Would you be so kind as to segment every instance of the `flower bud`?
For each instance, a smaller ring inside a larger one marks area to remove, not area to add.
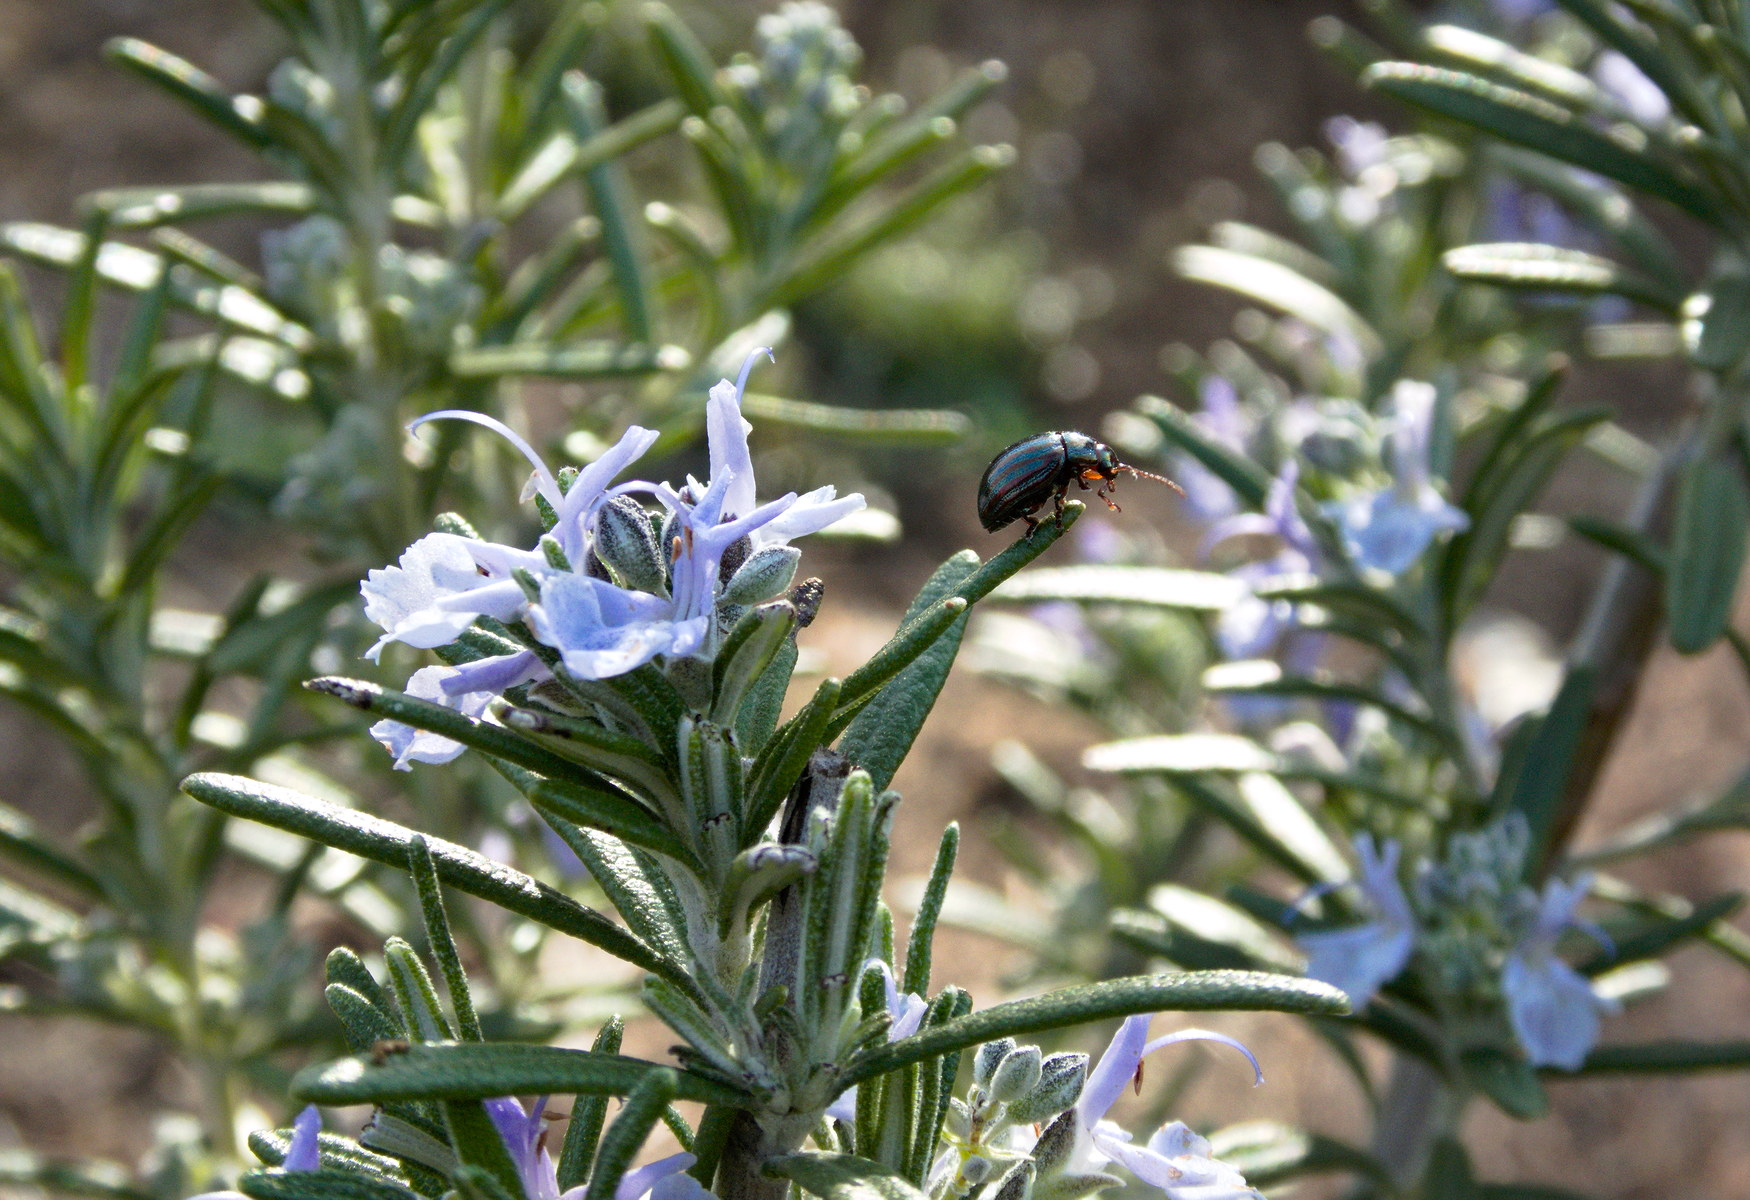
[[[951,1097],[949,1110],[945,1117],[944,1129],[950,1136],[964,1140],[969,1136],[971,1127],[971,1112],[965,1103],[957,1097]]]
[[[975,1154],[967,1158],[961,1167],[960,1174],[965,1183],[972,1186],[977,1186],[983,1183],[991,1176],[994,1166],[990,1159]]]
[[[756,552],[746,559],[728,580],[722,595],[723,602],[739,605],[757,604],[781,594],[791,583],[800,559],[800,550],[787,546],[768,546]]]
[[[1001,1038],[983,1044],[976,1050],[973,1066],[973,1080],[981,1086],[988,1085],[999,1064],[1017,1047],[1013,1038]]]
[[[1033,1124],[1047,1119],[1072,1107],[1080,1097],[1086,1080],[1088,1065],[1088,1055],[1076,1052],[1060,1052],[1045,1058],[1042,1064],[1038,1083],[1028,1094],[1010,1103],[1008,1117],[1017,1124]]]
[[[1029,1045],[1015,1049],[1003,1058],[993,1073],[989,1085],[989,1093],[995,1101],[1009,1103],[1024,1098],[1039,1084],[1042,1074],[1043,1053],[1038,1046]]]
[[[661,594],[666,588],[666,559],[658,543],[647,514],[638,502],[627,496],[618,496],[606,502],[600,510],[597,521],[594,544],[595,553],[609,568],[623,586],[653,594]]]

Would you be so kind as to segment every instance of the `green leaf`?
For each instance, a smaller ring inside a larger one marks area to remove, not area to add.
[[[563,343],[531,342],[470,348],[453,352],[449,365],[451,373],[461,380],[490,379],[508,376],[544,376],[581,379],[610,378],[685,370],[692,357],[680,346],[582,340]]]
[[[1191,455],[1232,489],[1245,508],[1262,509],[1272,481],[1267,471],[1245,455],[1215,440],[1181,409],[1160,397],[1145,396],[1138,399],[1134,406],[1137,412],[1152,421],[1169,443]]]
[[[934,935],[957,857],[960,835],[958,822],[951,822],[944,830],[932,870],[916,908],[908,941],[901,991],[918,995],[929,995]]]
[[[558,1186],[565,1191],[586,1183],[606,1119],[609,1100],[606,1095],[577,1095],[557,1167]],[[599,1056],[616,1055],[622,1043],[624,1021],[616,1015],[605,1023],[592,1043],[591,1052]],[[718,1108],[713,1111],[736,1111],[732,1109]]]
[[[530,802],[543,813],[551,813],[579,827],[599,830],[634,845],[641,846],[682,862],[692,862],[694,857],[671,830],[642,805],[623,793],[565,780],[541,779],[526,794]]]
[[[1095,745],[1083,753],[1083,765],[1089,770],[1103,773],[1185,775],[1211,772],[1228,773],[1272,770],[1277,764],[1275,755],[1254,740],[1237,734],[1193,733],[1132,738]]]
[[[1678,483],[1670,567],[1665,574],[1665,596],[1671,643],[1682,654],[1697,654],[1711,647],[1722,635],[1729,621],[1750,535],[1750,499],[1741,470],[1726,453],[1710,453],[1684,464]]]
[[[1750,1041],[1712,1043],[1682,1040],[1663,1041],[1605,1046],[1594,1049],[1574,1075],[1687,1073],[1710,1070],[1739,1070],[1750,1066]],[[1568,1073],[1551,1072],[1549,1078],[1556,1080],[1571,1077]]]
[[[1651,277],[1635,272],[1599,255],[1556,246],[1530,243],[1485,243],[1447,250],[1441,259],[1448,272],[1463,280],[1536,291],[1563,291],[1593,294],[1615,294],[1639,301],[1674,316],[1685,296]]]
[[[931,174],[901,196],[860,216],[856,212],[812,243],[807,251],[798,256],[788,275],[764,300],[770,306],[789,306],[840,279],[871,249],[889,243],[921,222],[948,201],[974,187],[1011,165],[1016,155],[1009,146],[976,146]]]
[[[705,118],[717,107],[730,103],[729,98],[717,84],[714,69],[707,52],[690,30],[666,5],[652,2],[642,6],[642,16],[653,45],[675,84],[680,97],[694,114]]]
[[[672,1070],[655,1063],[620,1055],[519,1043],[438,1043],[415,1045],[376,1064],[369,1055],[357,1055],[304,1069],[293,1080],[291,1090],[298,1099],[328,1105],[376,1103],[388,1100],[475,1100],[507,1095],[563,1093],[569,1094],[627,1096],[653,1072]],[[716,1081],[682,1071],[676,1073],[674,1099],[745,1107],[751,1102],[747,1094]]]
[[[1494,578],[1508,547],[1514,520],[1534,502],[1564,459],[1596,426],[1610,417],[1607,410],[1593,409],[1535,420],[1516,432],[1510,445],[1504,445],[1497,460],[1485,460],[1462,502],[1471,519],[1471,528],[1453,537],[1439,557],[1440,593],[1450,626],[1456,626],[1480,600]],[[1526,403],[1535,403],[1541,391],[1535,391]]]
[[[1584,974],[1594,975],[1631,963],[1653,958],[1690,938],[1705,933],[1710,926],[1735,914],[1743,905],[1745,897],[1742,893],[1729,892],[1697,906],[1689,914],[1673,919],[1659,919],[1643,925],[1632,933],[1613,932],[1613,945],[1597,954],[1577,968]]]
[[[292,217],[304,215],[314,210],[317,200],[315,190],[306,184],[289,182],[253,182],[249,183],[212,183],[166,187],[132,187],[98,191],[86,197],[84,203],[108,212],[113,229],[141,229],[240,214]]]
[[[834,722],[848,724],[851,716],[875,695],[880,687],[899,674],[957,621],[963,609],[977,603],[1052,546],[1086,510],[1078,500],[1068,503],[1060,520],[1042,522],[1036,533],[1026,535],[968,575],[953,591],[922,610],[915,620],[903,623],[892,639],[865,664],[849,674],[844,681]],[[974,552],[964,551],[950,560],[971,565],[977,561]]]
[[[895,771],[905,758],[934,705],[956,657],[966,628],[964,607],[955,620],[873,696],[848,725],[837,746],[854,765],[868,771],[877,791],[887,788]],[[902,631],[964,584],[978,568],[976,556],[964,551],[943,563],[919,592],[901,619]]]
[[[748,807],[745,824],[748,829],[764,831],[805,769],[810,758],[828,739],[827,731],[837,707],[842,685],[840,680],[830,677],[821,682],[811,700],[769,740],[750,775],[747,789]]]
[[[1403,62],[1376,63],[1363,74],[1363,84],[1420,108],[1456,120],[1508,141],[1571,163],[1663,199],[1712,225],[1721,221],[1714,198],[1669,167],[1593,128],[1582,114],[1523,91],[1495,84],[1468,73]]]
[[[444,1100],[441,1106],[450,1143],[462,1165],[456,1181],[466,1183],[470,1167],[481,1174],[479,1182],[497,1185],[483,1189],[490,1195],[502,1194],[503,1200],[515,1200],[523,1191],[519,1169],[496,1125],[479,1100]]]
[[[0,804],[0,855],[61,886],[69,888],[88,900],[102,900],[106,895],[102,881],[83,865],[54,846],[26,815],[6,804]],[[0,656],[5,656],[4,644],[0,642]]]
[[[1391,631],[1413,643],[1428,636],[1416,615],[1387,593],[1361,584],[1341,581],[1323,581],[1304,576],[1284,576],[1256,588],[1254,594],[1263,599],[1279,599],[1298,605],[1308,605],[1350,617],[1374,629]]]
[[[1690,271],[1661,230],[1643,215],[1620,186],[1595,175],[1575,172],[1563,165],[1520,148],[1500,146],[1494,156],[1525,185],[1549,195],[1584,223],[1604,236],[1615,251],[1628,257],[1639,271],[1659,281],[1664,290],[1686,291]]]
[[[1519,813],[1525,818],[1531,838],[1526,861],[1534,868],[1543,861],[1561,811],[1575,757],[1590,720],[1595,671],[1588,666],[1571,665],[1549,710],[1542,717],[1511,780],[1505,774],[1497,783],[1497,792],[1507,796],[1503,813]]]
[[[1423,1174],[1423,1182],[1418,1194],[1423,1200],[1478,1200],[1477,1188],[1468,1154],[1461,1142],[1451,1136],[1442,1136],[1435,1140]]]
[[[1212,246],[1194,245],[1180,248],[1171,258],[1176,272],[1188,280],[1224,288],[1296,318],[1325,333],[1353,342],[1369,360],[1383,353],[1382,340],[1370,324],[1333,291],[1277,261]]]
[[[1738,364],[1750,349],[1750,278],[1742,275],[1723,275],[1710,281],[1707,291],[1696,298],[1705,302],[1705,309],[1695,318],[1700,332],[1693,340],[1690,357],[1699,366],[1709,371],[1726,372]]]
[[[642,969],[670,977],[686,987],[684,971],[604,916],[532,878],[456,844],[428,838],[429,847],[441,879],[450,886],[596,946]],[[282,788],[237,776],[205,772],[184,780],[183,789],[194,798],[221,811],[289,831],[358,856],[402,869],[414,832],[388,821]]]
[[[635,148],[678,128],[686,110],[678,100],[662,100],[613,124],[581,142],[566,132],[554,134],[532,155],[499,196],[494,213],[500,221],[511,223],[519,219],[529,208],[567,175],[590,169],[619,158]]]
[[[1369,685],[1339,680],[1325,673],[1302,675],[1285,674],[1279,664],[1266,660],[1240,660],[1210,667],[1203,676],[1203,687],[1211,694],[1265,696],[1356,703],[1377,709],[1394,720],[1421,732],[1437,743],[1452,747],[1456,744],[1457,735],[1433,718],[1388,698]]]
[[[485,1039],[474,1007],[465,971],[450,928],[437,872],[426,838],[416,833],[408,843],[408,869],[418,891],[428,942],[444,976],[459,1034],[463,1040],[478,1042]]]
[[[925,1200],[924,1193],[910,1183],[897,1171],[878,1162],[848,1154],[805,1152],[778,1157],[767,1161],[762,1168],[767,1175],[788,1179],[805,1191],[827,1200]]]
[[[1609,9],[1601,6],[1594,0],[1555,0],[1558,4],[1579,20],[1604,43],[1625,56],[1664,93],[1677,111],[1685,113],[1691,121],[1707,124],[1706,110],[1689,86],[1681,69],[1674,70],[1672,60],[1662,49],[1647,43],[1635,26],[1617,19]]]
[[[325,986],[324,995],[329,1007],[346,1031],[348,1043],[355,1052],[361,1052],[369,1049],[380,1041],[391,1041],[401,1037],[405,1031],[383,1010],[371,1004],[362,994],[345,984],[331,982]]]
[[[385,1177],[365,1174],[342,1168],[326,1166],[314,1171],[257,1170],[245,1173],[238,1182],[239,1189],[252,1200],[413,1200],[416,1194],[405,1186]]]
[[[1208,962],[1208,968],[1267,970],[1286,974],[1302,970],[1301,956],[1285,947],[1269,927],[1241,909],[1215,897],[1179,885],[1163,884],[1149,890],[1147,911],[1121,910],[1112,915],[1114,932],[1138,944],[1147,939],[1151,948],[1170,957],[1189,948],[1206,956],[1219,950],[1230,956],[1228,962]],[[1183,960],[1187,966],[1205,967],[1205,963]]]
[[[972,429],[972,420],[963,413],[944,409],[867,409],[805,401],[751,392],[743,396],[742,410],[748,418],[764,423],[775,423],[822,434],[873,443],[896,443],[908,445],[943,445],[958,442]]]
[[[1423,38],[1430,51],[1462,68],[1505,76],[1508,84],[1539,93],[1558,103],[1576,107],[1593,106],[1599,99],[1599,87],[1588,77],[1565,66],[1520,50],[1505,42],[1464,27],[1441,24],[1423,30]]]
[[[265,148],[270,142],[258,116],[259,102],[250,97],[232,98],[216,79],[180,57],[135,38],[121,37],[108,42],[104,51],[115,61],[168,93],[220,128],[254,148]]]
[[[1061,989],[1028,999],[1000,1004],[855,1056],[842,1078],[846,1086],[1000,1037],[1021,1035],[1139,1013],[1230,1010],[1275,1011],[1308,1014],[1341,1014],[1349,1010],[1346,996],[1329,985],[1301,978],[1257,972],[1211,971],[1134,977]]]
[[[1467,1079],[1508,1114],[1522,1120],[1535,1120],[1548,1113],[1548,1101],[1535,1070],[1521,1059],[1492,1050],[1473,1050],[1461,1054],[1461,1066]]]
[[[651,1131],[675,1099],[682,1097],[681,1075],[671,1068],[653,1067],[638,1082],[628,1095],[619,1112],[602,1137],[596,1152],[585,1200],[614,1200],[616,1189]]]
[[[990,595],[991,601],[1020,604],[1063,601],[1141,606],[1218,613],[1237,603],[1245,594],[1244,584],[1226,575],[1211,572],[1149,567],[1085,565],[1031,570],[1007,581]]]
[[[313,339],[309,331],[294,323],[258,295],[235,286],[191,284],[172,278],[170,297],[178,306],[210,317],[231,328],[263,337],[302,351],[310,349]],[[0,227],[0,248],[30,261],[61,269],[74,269],[88,251],[84,234],[34,222],[13,222]],[[159,285],[169,265],[162,256],[119,242],[104,241],[95,262],[98,274],[106,284],[129,291],[149,293]]]
[[[601,225],[610,270],[619,295],[621,322],[628,340],[647,343],[652,338],[656,319],[655,300],[648,267],[649,251],[643,240],[643,225],[637,216],[636,201],[630,177],[622,163],[608,157],[591,164],[583,173],[590,204]],[[568,72],[561,81],[561,97],[566,118],[578,143],[585,144],[604,134],[608,127],[600,88],[578,72]]]

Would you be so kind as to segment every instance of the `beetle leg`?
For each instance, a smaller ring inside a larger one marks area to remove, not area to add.
[[[1064,518],[1065,508],[1065,491],[1059,490],[1054,497],[1055,510],[1054,514],[1057,524],[1061,527]]]
[[[1076,483],[1081,490],[1089,490],[1089,485],[1084,475],[1079,475],[1074,478]]]
[[[1030,539],[1039,527],[1039,521],[1029,514],[1023,514],[1021,519],[1026,522],[1027,528],[1027,532],[1026,537]]]

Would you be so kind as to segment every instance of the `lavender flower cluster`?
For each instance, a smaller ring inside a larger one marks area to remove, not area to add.
[[[745,607],[770,599],[790,587],[799,557],[790,540],[825,528],[865,505],[860,493],[838,497],[832,485],[759,503],[740,403],[747,377],[763,348],[749,356],[736,383],[723,380],[709,391],[707,408],[710,479],[676,486],[639,480],[613,482],[656,443],[657,432],[634,425],[589,467],[556,475],[526,441],[496,419],[460,409],[430,413],[413,425],[447,418],[482,424],[509,440],[535,467],[530,486],[551,523],[533,550],[443,532],[429,534],[410,546],[396,565],[371,571],[362,586],[366,615],[385,631],[367,655],[373,659],[392,641],[427,649],[453,644],[481,618],[504,625],[519,624],[552,654],[512,645],[463,665],[421,667],[408,682],[407,693],[478,717],[508,688],[543,683],[559,668],[580,680],[598,680],[625,674],[653,661],[713,660],[722,636]],[[464,750],[455,741],[385,719],[371,731],[396,757],[396,766],[448,762]],[[659,518],[633,497],[647,494],[662,506]]]
[[[1412,886],[1406,890],[1401,875],[1403,843],[1360,833],[1353,840],[1359,868],[1354,881],[1367,919],[1358,925],[1301,934],[1298,940],[1308,956],[1307,974],[1345,990],[1359,1012],[1409,967],[1428,978],[1434,992],[1504,1014],[1513,1035],[1531,1065],[1576,1070],[1599,1038],[1601,1014],[1616,1006],[1595,992],[1589,980],[1555,953],[1565,932],[1580,929],[1609,945],[1601,930],[1575,916],[1590,887],[1590,876],[1547,880],[1539,893],[1522,883],[1527,836],[1524,821],[1511,817],[1478,832],[1453,836],[1443,859],[1420,858]]]

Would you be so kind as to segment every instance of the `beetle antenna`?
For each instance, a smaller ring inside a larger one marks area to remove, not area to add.
[[[1183,498],[1186,494],[1181,486],[1175,482],[1161,475],[1139,469],[1125,463],[1119,468],[1133,475],[1153,480],[1164,484],[1176,492]]]

